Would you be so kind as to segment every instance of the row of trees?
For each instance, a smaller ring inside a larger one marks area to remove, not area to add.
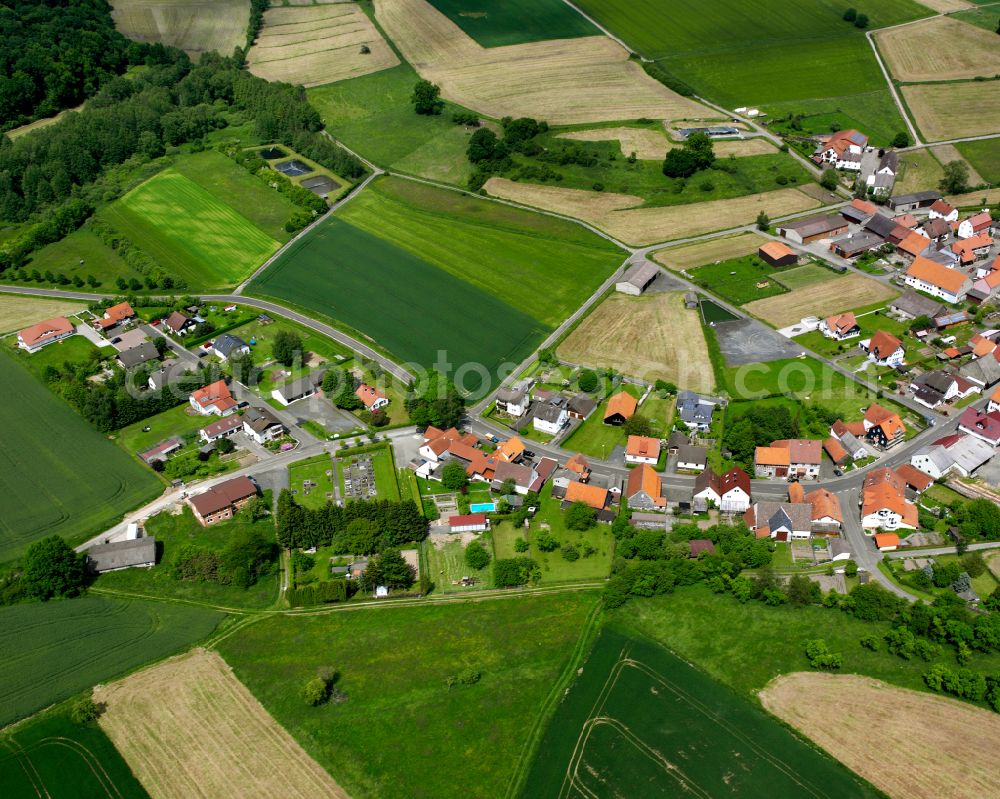
[[[405,543],[424,540],[427,534],[427,521],[414,501],[364,500],[352,501],[341,507],[329,501],[323,508],[311,509],[300,506],[287,488],[279,494],[277,506],[277,543],[284,548],[303,548],[330,546],[338,553],[366,554],[400,546]]]

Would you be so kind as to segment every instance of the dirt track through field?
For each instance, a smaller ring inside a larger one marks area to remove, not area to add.
[[[874,36],[894,78],[904,82],[937,81],[974,78],[978,76],[991,77],[1000,71],[1000,50],[996,34],[965,22],[948,17],[936,17],[913,24],[877,32]]]
[[[568,362],[595,367],[612,367],[624,374],[652,382],[658,379],[670,381],[682,388],[703,392],[711,391],[713,383],[713,373],[698,311],[685,308],[682,292],[664,292],[637,297],[614,294],[598,306],[570,335],[559,348],[559,355]]]
[[[816,673],[794,673],[775,679],[759,695],[764,707],[805,734],[834,757],[895,799],[977,799],[1000,796],[1000,772],[996,768],[996,754],[1000,749],[1000,715],[948,698],[894,687],[880,681],[856,675],[835,675]]]
[[[264,25],[258,38],[248,55],[249,70],[254,74],[271,81],[282,81],[311,87],[371,73],[395,66],[400,61],[358,4],[346,2],[319,6],[277,7],[265,11]],[[369,52],[363,53],[361,48],[367,48]]]
[[[230,798],[255,799],[331,797],[349,799],[346,793],[265,710],[216,653],[198,649],[94,690],[94,700],[108,705],[99,723],[153,799]]]
[[[630,61],[626,50],[605,35],[484,48],[425,0],[375,0],[375,12],[379,23],[407,59],[423,77],[439,85],[445,98],[492,116],[529,116],[557,124],[648,118],[671,120],[718,118],[718,113],[671,91],[647,75],[638,64]]]
[[[736,198],[673,206],[641,208],[643,198],[633,195],[562,188],[517,182],[502,178],[491,178],[484,186],[491,195],[584,220],[631,246],[642,246],[752,223],[762,209],[772,218],[817,207],[821,203],[798,189],[790,188]]]
[[[897,296],[898,292],[873,279],[854,273],[839,278],[831,273],[831,280],[796,289],[787,293],[750,302],[744,306],[745,310],[777,328],[793,325],[806,316],[824,316],[868,305]]]

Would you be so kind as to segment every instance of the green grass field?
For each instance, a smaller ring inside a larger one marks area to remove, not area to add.
[[[954,12],[950,16],[992,32],[996,32],[1000,15],[1000,5],[993,0],[972,0],[983,7]]]
[[[76,724],[70,719],[66,707],[60,707],[0,735],[0,795],[11,798],[40,796],[51,797],[113,797],[117,799],[147,799],[148,795],[110,740],[96,723]]]
[[[332,479],[333,471],[333,462],[328,453],[292,463],[288,469],[290,490],[295,494],[296,502],[306,508],[322,508],[328,500],[327,493],[331,494],[330,498],[332,501],[333,483]],[[303,487],[306,480],[314,484],[307,488]]]
[[[870,17],[872,29],[932,15],[929,9],[910,0],[768,0],[753,4],[732,0],[723,0],[708,5],[692,0],[666,4],[652,0],[581,0],[580,7],[647,57],[653,59],[694,88],[700,94],[730,107],[754,105],[762,106],[775,117],[780,103],[812,101],[826,111],[838,110],[858,118],[875,142],[885,144],[903,125],[887,91],[883,77],[862,32],[840,18],[849,5]],[[832,73],[838,76],[834,82],[827,79]]]
[[[431,4],[483,47],[492,47],[555,39],[600,35],[600,31],[584,18],[560,0],[431,0]]]
[[[5,652],[0,667],[0,725],[5,725],[135,667],[177,652],[208,636],[225,615],[211,610],[181,605],[141,601],[123,601],[91,596],[79,599],[13,606],[0,609],[0,651]]]
[[[210,424],[212,420],[196,414],[187,412],[190,408],[190,404],[183,404],[123,428],[115,433],[117,443],[131,455],[146,451],[164,440],[173,436],[185,437],[194,435],[202,428]],[[151,428],[148,432],[143,429],[147,427]]]
[[[202,528],[188,507],[179,514],[160,513],[148,519],[144,527],[147,534],[157,539],[158,565],[148,569],[129,569],[102,574],[96,581],[96,588],[137,593],[167,598],[211,603],[223,607],[261,609],[273,607],[278,597],[278,573],[266,576],[247,589],[205,581],[175,579],[172,573],[174,559],[183,546],[192,545],[218,551],[224,548],[234,534],[251,529],[256,530],[268,541],[273,541],[275,534],[273,521],[270,517],[251,524],[238,519]]]
[[[805,264],[805,265],[781,271],[775,278],[787,288],[792,290],[830,281],[839,275],[831,270],[816,264]]]
[[[558,220],[416,184],[387,179],[358,196],[337,216],[323,221],[311,235],[299,240],[252,285],[252,292],[290,302],[351,326],[402,359],[430,367],[444,350],[451,365],[480,364],[491,374],[487,382],[496,382],[496,368],[505,361],[517,363],[526,356],[546,332],[571,313],[618,265],[619,252],[583,229]],[[465,370],[464,387],[473,392],[483,383],[481,372]]]
[[[627,437],[622,426],[606,425],[602,422],[608,405],[606,399],[595,410],[563,443],[568,450],[607,460],[616,446],[624,447],[627,442]],[[619,387],[639,399],[641,395],[639,388],[630,384]]]
[[[689,272],[692,281],[736,305],[741,305],[755,300],[787,293],[787,289],[778,280],[785,272],[780,268],[776,268],[767,264],[754,254],[699,267]],[[758,287],[758,282],[765,285]]]
[[[170,274],[182,278],[193,288],[211,288],[231,286],[237,283],[281,246],[277,241],[231,207],[221,202],[211,193],[180,173],[171,169],[156,175],[102,211],[100,215],[134,242]],[[240,204],[239,197],[233,197],[233,203]]]
[[[959,143],[955,145],[959,152],[984,179],[994,185],[1000,183],[1000,144],[997,139],[985,140]],[[1000,5],[998,5],[993,16],[994,30],[1000,17]]]
[[[614,629],[604,629],[549,726],[522,793],[522,797],[548,796],[612,798],[626,796],[717,796],[836,799],[882,795],[843,766],[793,734],[785,725],[655,643],[625,635]]]
[[[85,281],[92,275],[99,283],[98,288],[107,291],[116,291],[115,282],[119,276],[127,280],[136,279],[143,281],[143,276],[131,267],[113,250],[106,245],[85,226],[60,240],[45,246],[31,254],[29,262],[25,268],[29,275],[34,268],[44,275],[47,270],[55,275],[64,274],[72,280],[75,276]],[[5,276],[5,282],[12,282],[12,275],[8,272]],[[24,285],[49,285],[44,281],[40,283],[30,282]],[[89,286],[79,290],[94,291]]]
[[[21,555],[31,542],[56,532],[77,543],[121,518],[125,512],[154,498],[162,488],[151,474],[93,429],[61,399],[54,395],[5,351],[0,352],[0,379],[6,400],[0,404],[0,426],[4,431],[0,478],[0,562]],[[60,342],[41,351],[40,355],[51,355],[64,346]]]
[[[220,644],[219,650],[240,679],[278,720],[354,799],[372,799],[383,796],[457,798],[503,796],[518,765],[528,733],[560,675],[566,670],[597,598],[593,593],[513,598],[466,604],[367,610],[310,617],[268,619],[240,630]],[[327,664],[341,674],[336,687],[347,696],[346,702],[309,708],[298,697],[298,687]],[[446,678],[472,668],[482,673],[479,683],[448,689]]]
[[[407,64],[403,63],[391,69],[307,90],[309,101],[319,111],[328,131],[348,146],[380,166],[395,168],[421,176],[463,185],[472,171],[465,153],[470,132],[452,122],[451,114],[460,109],[449,103],[441,115],[428,116],[415,114],[410,99],[419,75]]]
[[[260,179],[250,174],[231,159],[214,149],[181,157],[174,162],[173,171],[178,172],[204,189],[223,205],[230,205],[271,238],[283,243],[291,237],[284,228],[285,221],[299,209],[276,190],[270,188]]]

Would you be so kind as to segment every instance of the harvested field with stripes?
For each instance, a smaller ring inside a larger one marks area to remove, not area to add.
[[[825,316],[873,304],[897,296],[898,292],[876,280],[854,273],[838,278],[831,273],[830,280],[795,289],[786,293],[754,301],[743,306],[745,310],[777,328],[782,328],[796,323],[806,316]]]
[[[624,48],[603,35],[483,48],[425,0],[375,0],[376,19],[413,67],[425,78],[439,85],[445,98],[494,117],[526,116],[547,120],[551,125],[645,118],[672,119],[718,119],[718,113],[673,92],[647,75],[639,65],[629,60]]]
[[[928,142],[983,135],[1000,132],[1000,92],[996,88],[996,82],[969,82],[907,85],[902,87],[901,91],[918,127]]]
[[[875,33],[876,42],[894,78],[904,82],[937,81],[974,78],[978,76],[991,77],[1000,72],[1000,51],[995,34],[951,17],[936,17],[916,23]],[[974,113],[971,108],[966,113]]]
[[[622,154],[627,157],[634,151],[639,160],[661,160],[668,150],[682,146],[680,142],[674,142],[668,139],[665,133],[657,129],[626,127],[617,127],[588,130],[572,131],[559,134],[559,138],[581,141],[601,141],[618,140]],[[714,150],[717,157],[761,155],[776,153],[776,148],[764,138],[753,138],[744,140],[714,141]]]
[[[245,46],[250,9],[249,0],[214,0],[210,4],[197,0],[115,0],[112,4],[112,16],[119,31],[128,37],[143,42],[159,43],[180,48],[195,60],[204,52],[214,51],[226,56],[231,55],[234,48]]]
[[[798,189],[789,188],[741,197],[686,205],[642,208],[643,199],[634,195],[561,188],[516,182],[501,178],[491,178],[484,186],[491,195],[580,219],[597,227],[629,245],[641,246],[751,223],[762,209],[772,218],[818,207],[820,202]]]
[[[95,687],[94,700],[107,705],[99,723],[153,799],[188,799],[192,797],[235,797],[269,799],[275,796],[305,799],[321,796],[347,799],[347,794],[264,709],[215,652],[196,650],[107,685]]]
[[[85,303],[63,300],[56,300],[15,295],[1,295],[0,300],[0,334],[8,333],[51,318],[57,316],[69,315],[86,309]]]
[[[993,765],[1000,742],[1000,718],[994,713],[954,699],[895,687],[880,681],[862,676],[798,672],[776,678],[758,694],[764,707],[809,738],[842,763],[892,797],[911,799],[973,799],[1000,795],[1000,773]],[[891,757],[870,744],[873,740],[893,741]]]
[[[680,247],[672,247],[652,254],[654,260],[670,269],[681,271],[716,262],[746,255],[754,252],[769,239],[753,233],[746,232],[734,236],[722,237]]]
[[[314,6],[276,7],[265,11],[264,25],[258,38],[248,54],[248,65],[252,73],[270,81],[282,81],[312,87],[383,70],[397,65],[400,61],[370,20],[357,4],[347,2]]]

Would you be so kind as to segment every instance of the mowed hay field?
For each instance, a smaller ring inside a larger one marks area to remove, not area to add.
[[[678,206],[642,208],[643,200],[639,196],[528,184],[495,177],[485,183],[486,190],[492,195],[586,221],[629,245],[641,246],[751,223],[762,209],[772,218],[817,207],[821,202],[798,189],[790,188],[735,198]]]
[[[521,795],[522,799],[541,797],[587,797],[591,799],[617,799],[621,797],[808,797],[815,799],[873,799],[879,794],[832,758],[807,744],[755,705],[660,646],[646,640],[628,637],[611,628],[604,630],[561,702],[540,746]],[[868,740],[871,752],[885,756]]]
[[[962,21],[947,17],[936,17],[913,24],[878,32],[873,35],[894,79],[905,82],[936,81],[974,78],[978,76],[991,77],[1000,71],[1000,49],[997,45],[997,35]]]
[[[932,141],[971,136],[1000,132],[1000,93],[993,82],[974,82],[906,85],[900,89],[919,129],[927,140]]]
[[[960,161],[965,163],[969,170],[968,185],[978,185],[987,181],[965,157],[954,144],[948,144],[946,145],[939,145],[930,149],[933,155],[938,159],[939,163],[944,164],[954,161]],[[1000,143],[994,140],[984,140],[999,152],[997,157],[1000,157]]]
[[[629,61],[627,52],[610,38],[599,36],[555,40],[488,48],[483,48],[425,0],[375,0],[376,19],[410,63],[424,77],[439,85],[445,98],[494,117],[529,116],[557,124],[648,118],[672,120],[718,118],[718,113],[673,92],[645,74],[639,65]]]
[[[660,379],[672,382],[682,388],[704,392],[711,391],[714,382],[711,362],[701,326],[699,311],[686,309],[682,292],[662,292],[639,297],[612,294],[587,316],[558,348],[559,356],[567,362],[594,367],[611,367],[624,374],[651,382]]]
[[[194,61],[204,52],[215,51],[224,56],[230,56],[234,48],[245,46],[250,12],[249,0],[214,0],[207,4],[200,0],[113,0],[112,5],[112,16],[119,31],[129,38],[144,42],[158,43],[183,49]]]
[[[673,270],[681,271],[712,263],[746,255],[756,252],[758,248],[769,240],[755,233],[747,232],[735,236],[721,237],[679,247],[666,248],[652,254],[652,259]]]
[[[264,24],[256,41],[248,53],[247,62],[251,73],[271,81],[280,81],[310,87],[371,73],[398,65],[399,60],[368,17],[357,4],[344,2],[317,6],[276,7],[264,12]],[[369,53],[361,53],[362,47],[368,47]]]
[[[742,307],[748,312],[777,328],[789,326],[808,316],[825,316],[887,300],[898,295],[897,291],[873,279],[854,273],[843,276],[837,276],[830,272],[830,279],[795,289],[787,293],[751,302]]]
[[[50,392],[4,348],[0,353],[0,429],[4,430],[0,465],[0,562],[21,555],[32,541],[57,532],[75,542],[119,520],[125,512],[154,498],[162,487],[152,473],[87,424],[65,401]],[[64,344],[56,342],[45,351],[57,350]]]
[[[320,797],[348,798],[338,785],[263,708],[217,653],[197,649],[111,684],[95,687],[94,700],[107,706],[99,723],[154,799],[181,799],[228,796],[267,799],[278,795],[301,799]]]
[[[243,216],[188,178],[172,169],[154,176],[99,213],[102,217],[133,241],[171,275],[182,278],[192,287],[214,288],[234,285],[280,247],[279,242],[265,233]]]
[[[944,175],[943,168],[941,164],[928,149],[923,149],[899,153],[901,176],[898,176],[894,187],[895,194],[912,193],[932,187],[936,187]]]
[[[584,590],[560,595],[508,597],[464,603],[367,609],[322,615],[272,617],[243,628],[220,643],[219,652],[270,713],[356,799],[419,797],[449,799],[505,796],[520,762],[536,719],[558,693],[553,690],[585,642],[598,595]],[[336,686],[348,698],[343,703],[308,708],[297,693],[300,686],[326,664],[341,674]],[[469,668],[481,672],[476,684],[449,688],[446,679]]]
[[[152,660],[171,655],[210,635],[225,615],[213,610],[170,603],[117,600],[96,596],[64,601],[17,605],[0,609],[0,650],[5,654],[0,661],[0,726],[4,726],[51,704]]]
[[[78,302],[55,299],[45,299],[16,295],[0,294],[0,334],[9,333],[56,316],[64,316],[73,314],[86,309],[86,305]]]
[[[949,698],[895,687],[874,679],[859,676],[799,672],[781,676],[769,684],[759,695],[764,707],[814,741],[826,751],[892,797],[900,799],[975,799],[1000,795],[1000,773],[995,767],[996,753],[1000,747],[1000,718],[995,713]],[[891,742],[891,753],[886,752],[876,741]]]
[[[634,152],[639,160],[662,160],[668,150],[683,146],[680,142],[671,142],[663,131],[646,128],[623,127],[573,131],[559,134],[559,138],[581,141],[618,141],[623,155],[627,157]],[[778,150],[764,138],[752,138],[744,140],[718,141],[712,144],[717,157],[762,155],[773,154]]]

